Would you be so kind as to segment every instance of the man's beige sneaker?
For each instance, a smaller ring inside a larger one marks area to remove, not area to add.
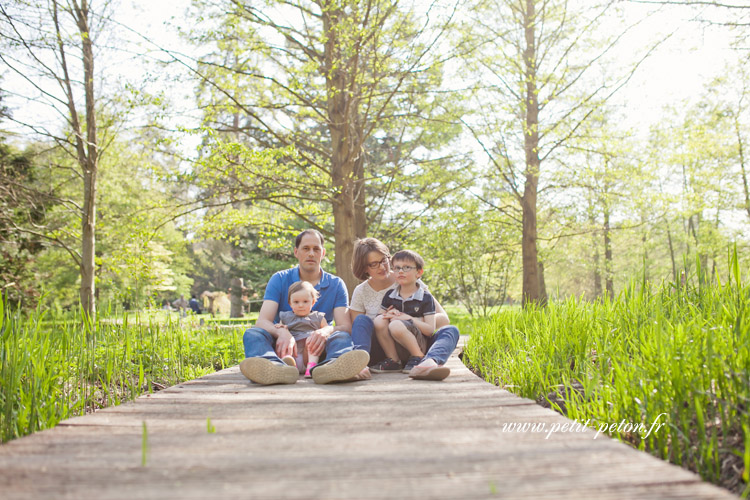
[[[345,353],[331,362],[316,366],[312,371],[312,377],[315,383],[320,384],[325,384],[333,382],[339,382],[353,380],[366,367],[370,357],[366,351],[360,350],[354,350]]]
[[[298,379],[299,373],[296,366],[275,363],[267,359],[258,357],[253,357],[244,359],[240,364],[240,370],[245,377],[254,382],[262,385],[285,384],[294,384]]]

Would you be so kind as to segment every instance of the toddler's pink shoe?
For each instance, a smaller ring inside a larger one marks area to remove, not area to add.
[[[311,369],[317,365],[317,363],[315,362],[308,362],[306,371],[304,377],[307,378],[311,378]]]

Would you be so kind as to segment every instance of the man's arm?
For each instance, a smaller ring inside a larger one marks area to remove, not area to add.
[[[274,320],[278,311],[279,304],[277,302],[270,300],[264,300],[262,304],[258,319],[255,324],[255,326],[263,329],[275,337],[277,337],[276,330],[273,320]]]

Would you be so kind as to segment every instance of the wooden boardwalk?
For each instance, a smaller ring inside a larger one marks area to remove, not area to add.
[[[594,438],[595,432],[503,432],[503,423],[543,422],[548,428],[570,422],[566,418],[478,379],[454,355],[449,362],[453,375],[443,382],[414,381],[401,374],[376,376],[372,381],[323,386],[301,379],[296,385],[263,387],[249,383],[235,367],[140,398],[135,401],[61,423],[58,427],[0,446],[0,498],[145,499],[241,498],[346,499],[391,498],[447,499],[462,498],[591,498],[595,499],[626,498],[736,498],[729,492],[701,481],[697,476],[605,437]],[[143,422],[147,428],[148,449],[146,466],[142,466]],[[208,433],[208,418],[216,431]]]

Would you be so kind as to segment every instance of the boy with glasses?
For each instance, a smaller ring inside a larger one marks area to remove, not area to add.
[[[375,334],[387,358],[371,367],[371,371],[375,373],[403,372],[408,373],[423,360],[428,346],[427,337],[431,337],[435,330],[435,300],[418,282],[423,273],[424,261],[420,255],[413,251],[403,250],[395,254],[391,259],[398,286],[384,296],[381,305],[381,314],[374,319]],[[402,360],[407,360],[402,369]]]

